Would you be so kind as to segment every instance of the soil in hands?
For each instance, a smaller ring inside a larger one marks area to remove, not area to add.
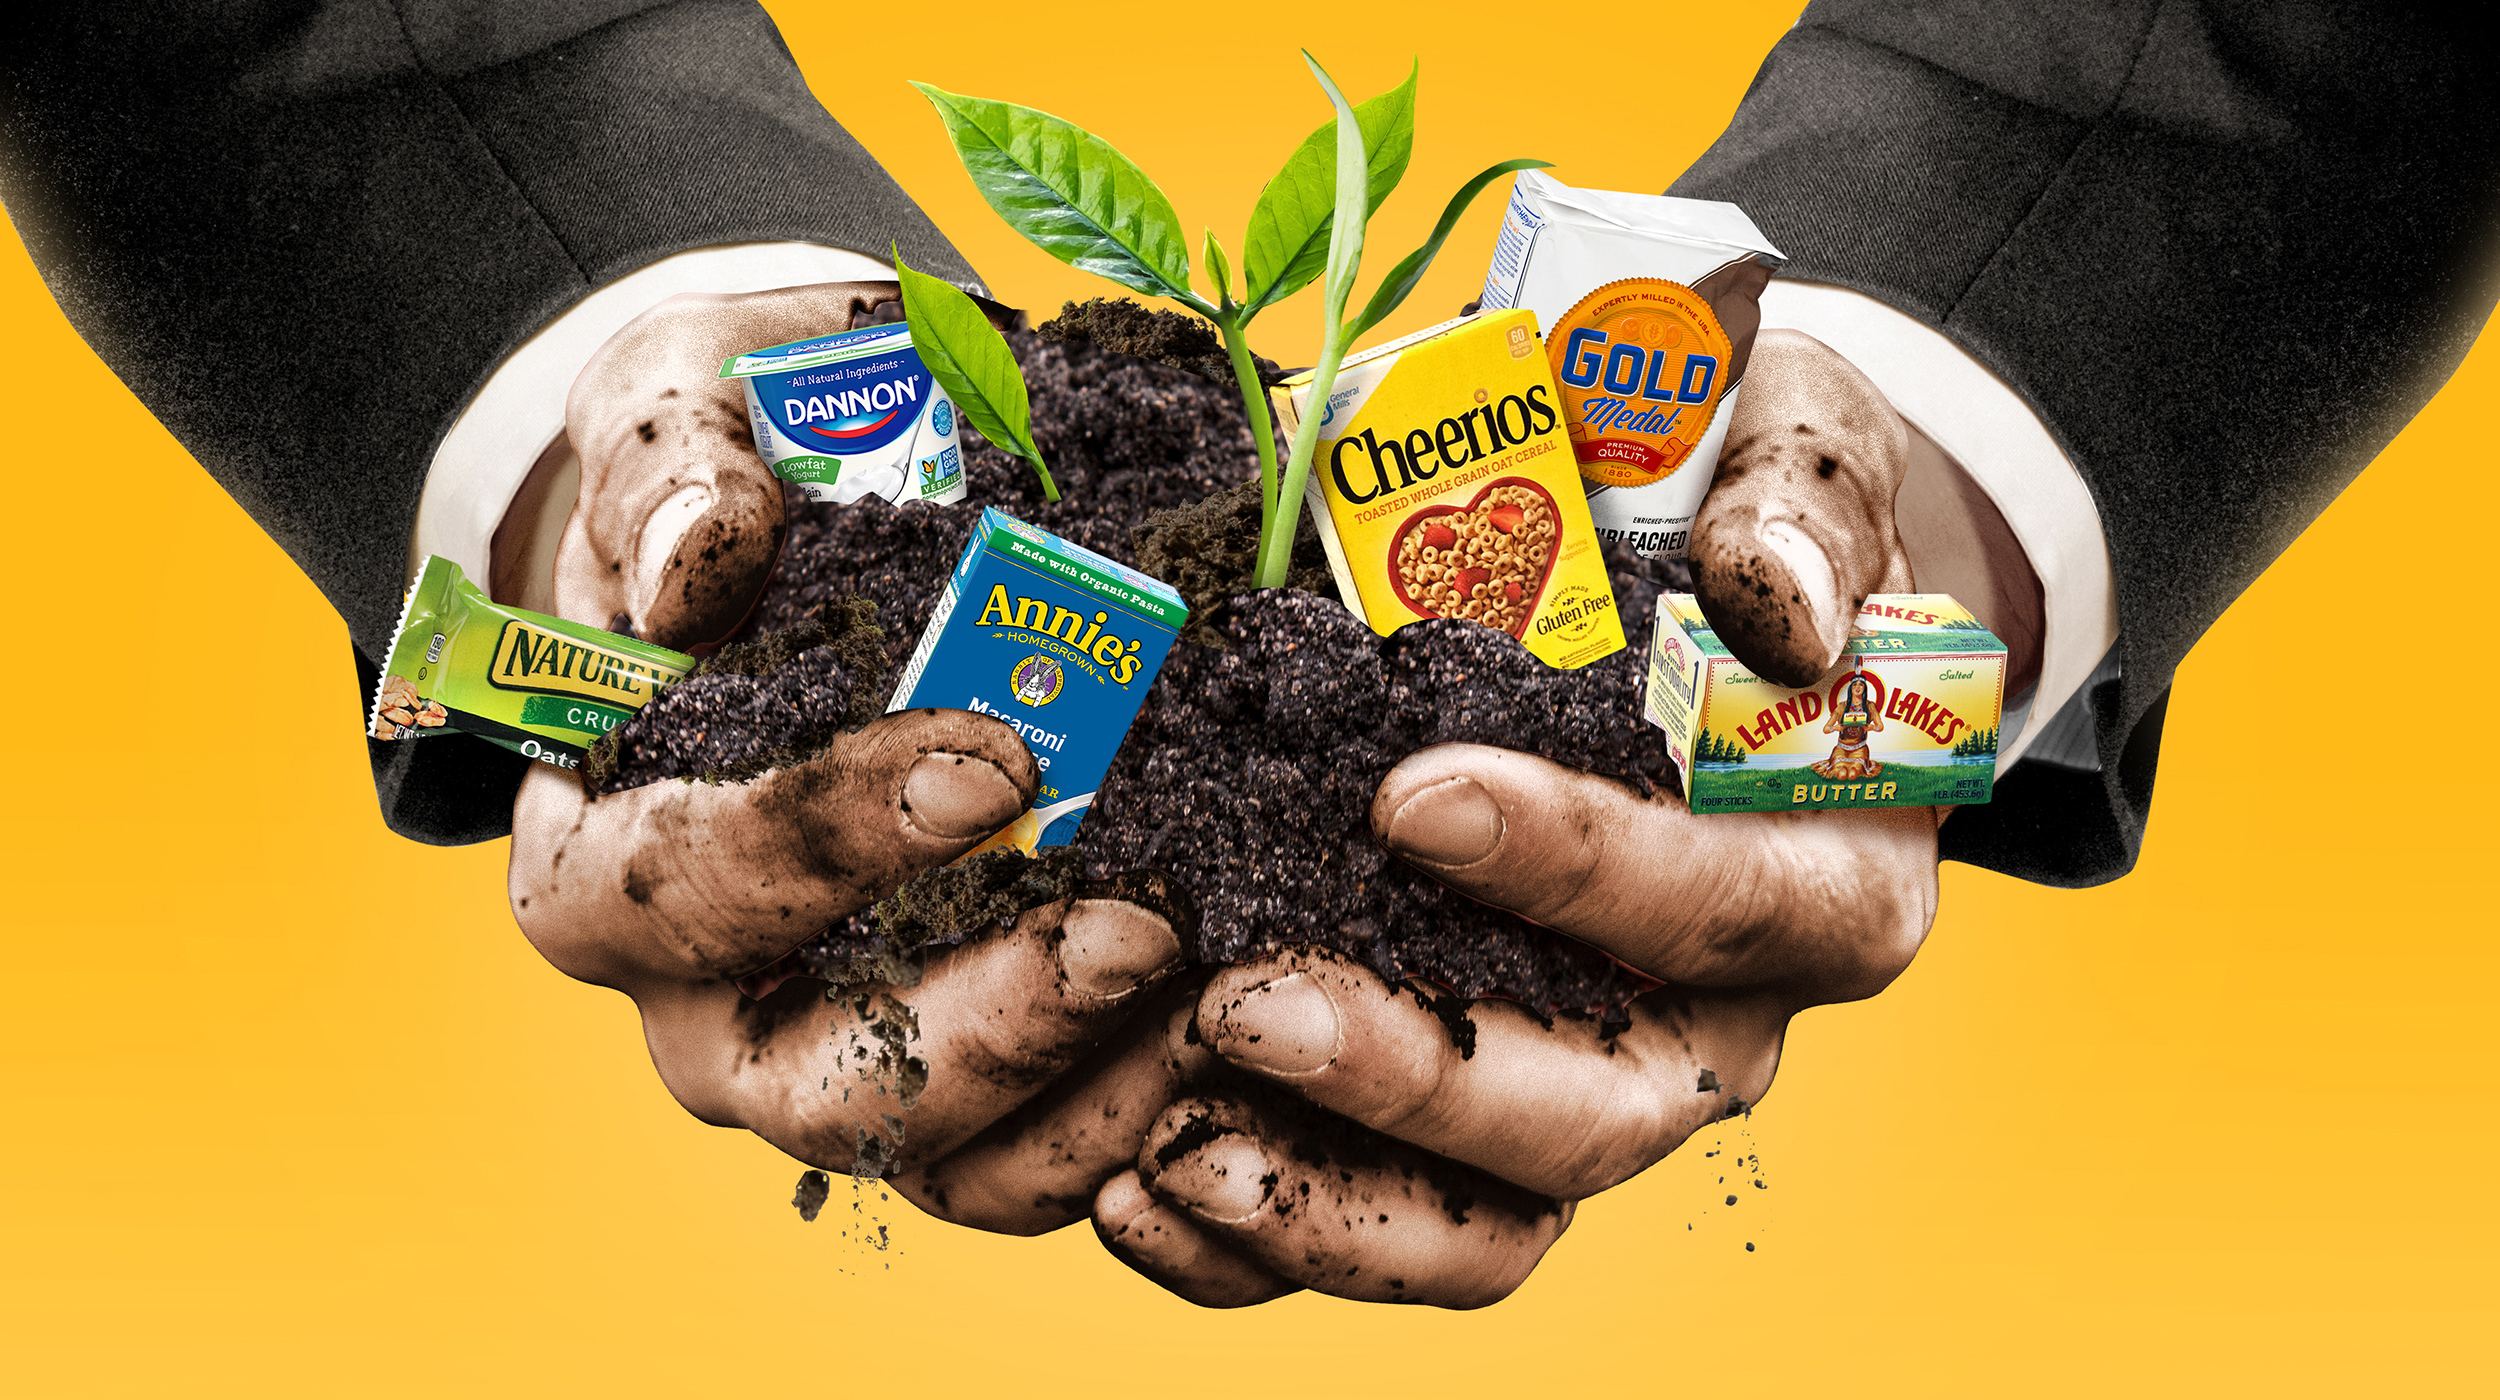
[[[1028,467],[969,436],[967,504],[814,506],[792,495],[790,542],[744,635],[764,639],[813,625],[827,634],[756,676],[715,665],[753,688],[752,697],[711,696],[699,712],[619,729],[601,791],[667,778],[744,772],[739,755],[798,752],[859,720],[857,696],[893,682],[860,680],[862,620],[848,600],[869,599],[887,667],[897,666],[915,643],[983,505],[991,505],[1174,584],[1192,604],[1191,642],[1174,648],[1073,847],[1046,862],[928,875],[877,911],[830,929],[793,957],[793,970],[831,980],[898,970],[914,947],[956,939],[1018,909],[1125,871],[1159,869],[1196,913],[1194,951],[1203,961],[1244,961],[1298,942],[1325,945],[1366,961],[1390,980],[1417,979],[1467,997],[1506,995],[1542,1012],[1616,1013],[1647,984],[1589,947],[1453,893],[1385,853],[1371,834],[1368,809],[1380,778],[1412,750],[1447,741],[1494,744],[1551,757],[1621,781],[1644,796],[1676,782],[1662,739],[1639,717],[1640,646],[1567,673],[1545,667],[1505,634],[1469,622],[1429,621],[1380,638],[1340,606],[1307,518],[1289,589],[1245,592],[1259,511],[1255,454],[1232,388],[1080,344],[1044,344],[1014,335],[1032,393],[1035,432],[1064,494],[1049,504]],[[1661,585],[1683,586],[1679,568],[1608,553],[1626,636],[1644,639]],[[724,743],[710,729],[725,711],[786,720]]]

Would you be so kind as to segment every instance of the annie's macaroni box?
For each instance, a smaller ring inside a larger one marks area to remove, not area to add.
[[[1323,406],[1312,404],[1309,373],[1287,380],[1277,395],[1288,434],[1312,411],[1323,415],[1306,493],[1342,597],[1381,636],[1427,618],[1460,618],[1505,630],[1550,666],[1574,669],[1624,648],[1620,621],[1558,407],[1560,401],[1530,313],[1513,309],[1450,321],[1347,359]]]
[[[1747,669],[1723,646],[1691,595],[1660,596],[1647,669],[1645,715],[1665,732],[1693,813],[1978,804],[1991,800],[2007,661],[2006,647],[1950,596],[1939,594],[1874,595],[1865,600],[1837,667],[1810,687],[1793,690],[1777,686]]]
[[[927,706],[968,710],[1002,719],[1022,736],[1040,768],[1040,788],[1033,808],[973,853],[1011,844],[1030,856],[1038,847],[1070,844],[1188,612],[1178,592],[1148,576],[989,507],[980,520],[900,678],[888,712]]]

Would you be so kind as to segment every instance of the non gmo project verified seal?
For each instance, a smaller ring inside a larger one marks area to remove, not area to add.
[[[919,493],[924,497],[938,496],[951,489],[961,477],[961,461],[958,448],[949,446],[933,457],[921,459],[918,464]]]

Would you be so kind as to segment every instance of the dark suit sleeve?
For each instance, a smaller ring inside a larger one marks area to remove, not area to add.
[[[0,46],[0,195],[57,300],[88,344],[322,589],[346,621],[367,692],[401,601],[406,544],[435,444],[494,367],[527,336],[596,286],[684,248],[754,240],[808,240],[875,252],[896,241],[914,264],[977,290],[965,261],[811,95],[767,16],[742,0],[669,3],[379,0],[359,5],[157,3],[44,6]],[[475,740],[374,745],[377,786],[393,828],[422,840],[473,841],[505,831],[520,760]]]
[[[2197,638],[2445,382],[2491,312],[2500,270],[2500,121],[2495,121],[2493,44],[2469,8],[2425,10],[2294,0],[2053,6],[1821,0],[1773,51],[1727,131],[1671,192],[1739,202],[1792,261],[1787,274],[1857,288],[1939,329],[2011,385],[2037,412],[2094,492],[2115,571],[2123,677],[2092,694],[2102,767],[2096,775],[2018,764],[1989,806],[1964,810],[1945,829],[1945,854],[2034,880],[2078,886],[2114,878],[2134,864],[2149,811],[2160,724],[2176,667]]]

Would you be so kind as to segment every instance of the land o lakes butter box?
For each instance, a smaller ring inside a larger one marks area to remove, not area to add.
[[[1876,595],[1865,600],[1838,665],[1813,686],[1792,691],[1767,681],[1740,664],[1718,638],[1691,594],[1661,596],[1649,654],[1645,714],[1665,732],[1694,813],[1981,804],[1991,800],[2007,659],[2006,647],[1950,596],[1939,594]]]
[[[968,710],[1002,719],[1022,736],[1040,768],[1040,788],[1033,808],[973,853],[1011,844],[1030,856],[1038,847],[1070,844],[1188,613],[1184,601],[1170,586],[990,507],[984,511],[899,681],[888,712],[926,706]]]

